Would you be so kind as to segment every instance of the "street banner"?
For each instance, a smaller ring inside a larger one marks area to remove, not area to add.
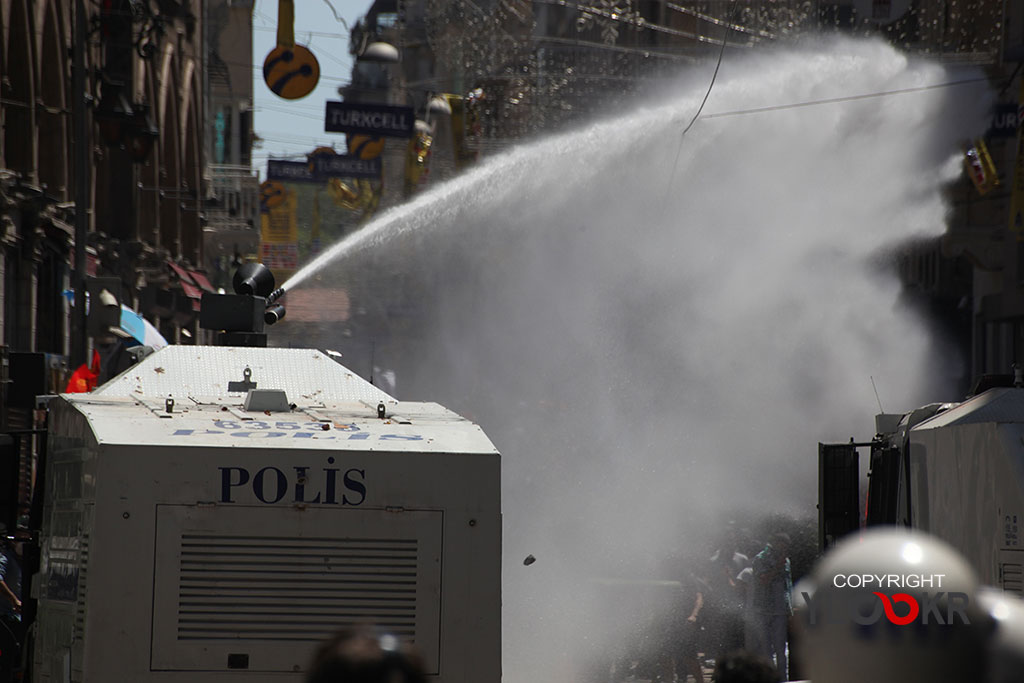
[[[260,252],[261,262],[273,271],[279,280],[283,281],[298,269],[298,230],[296,214],[297,198],[294,192],[287,191],[284,200],[274,206],[265,208],[261,215],[261,243]]]
[[[366,178],[377,179],[381,177],[381,159],[364,159],[351,155],[318,155],[309,161],[267,160],[267,180],[290,182],[305,182],[322,184],[332,178]]]
[[[1024,78],[1022,76],[1018,99],[1017,118],[1016,154],[1014,166],[1013,181],[1010,194],[1011,198],[1009,217],[1009,230],[1024,235],[1024,124],[1024,84]]]
[[[339,101],[326,101],[325,132],[360,133],[372,135],[409,138],[413,135],[415,118],[413,107],[363,103],[351,103]]]

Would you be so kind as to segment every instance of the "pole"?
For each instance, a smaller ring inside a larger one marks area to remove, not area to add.
[[[75,10],[72,75],[73,101],[73,145],[75,221],[74,229],[74,265],[72,282],[75,298],[71,327],[70,367],[74,369],[86,362],[86,242],[89,225],[91,176],[90,172],[88,103],[86,99],[86,45],[88,38],[86,13],[84,0],[75,0]]]

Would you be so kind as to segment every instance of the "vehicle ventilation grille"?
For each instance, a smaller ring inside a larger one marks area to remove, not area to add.
[[[177,629],[177,640],[236,640],[319,641],[343,626],[371,622],[397,635],[416,639],[416,622],[418,543],[416,539],[359,538],[355,539],[309,538],[280,538],[182,534]]]
[[[88,583],[87,579],[89,562],[89,535],[83,535],[81,539],[77,583],[77,593],[74,626],[75,640],[80,641],[85,639],[85,622],[87,589]]]
[[[1024,566],[1018,563],[1004,562],[1001,567],[1002,586],[1005,591],[1014,593],[1020,596],[1024,596]]]

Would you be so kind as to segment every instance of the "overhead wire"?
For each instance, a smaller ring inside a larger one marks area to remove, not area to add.
[[[344,26],[346,30],[350,30],[348,24],[345,20],[337,11],[333,5],[331,4],[330,0],[324,0],[325,4],[329,7],[334,15],[336,20]]]
[[[345,40],[347,39],[345,35],[341,33],[336,33],[320,31],[313,31],[297,30],[296,32],[303,35],[330,38],[336,38],[341,40]],[[254,26],[252,30],[264,32],[276,32],[276,26]]]
[[[668,194],[674,182],[684,138],[700,116],[715,84],[722,62],[725,49],[728,43],[729,32],[731,28],[726,23],[725,30],[713,74],[700,105],[688,124],[680,135],[678,146],[669,180],[665,193],[663,203],[663,212],[667,206]],[[732,0],[730,7],[727,14],[731,17],[733,15],[737,0]]]
[[[875,98],[912,93],[976,83],[989,82],[988,77],[976,77],[915,87],[875,92],[800,102],[737,110],[718,112],[706,115],[702,118],[708,119],[785,110]]]
[[[276,112],[309,119],[323,121],[324,117],[324,107],[319,107],[319,113],[314,113],[311,111],[303,111],[298,108],[289,108],[264,104],[259,104],[254,107],[257,112],[263,110]]]
[[[1024,62],[1019,62],[1010,77],[1006,80],[1005,84],[997,95],[1001,97],[1009,88],[1012,84],[1014,80],[1024,64]]]

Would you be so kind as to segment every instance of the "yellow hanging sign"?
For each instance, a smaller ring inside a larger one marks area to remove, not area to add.
[[[265,58],[263,69],[264,80],[270,90],[284,99],[299,99],[311,93],[318,83],[320,71],[317,59],[307,47],[294,44],[294,0],[279,0],[279,10],[277,40],[277,45]]]
[[[267,181],[263,182],[260,186],[260,192],[259,197],[261,208],[263,212],[278,206],[284,202],[286,198],[287,192],[284,186],[280,181]]]

